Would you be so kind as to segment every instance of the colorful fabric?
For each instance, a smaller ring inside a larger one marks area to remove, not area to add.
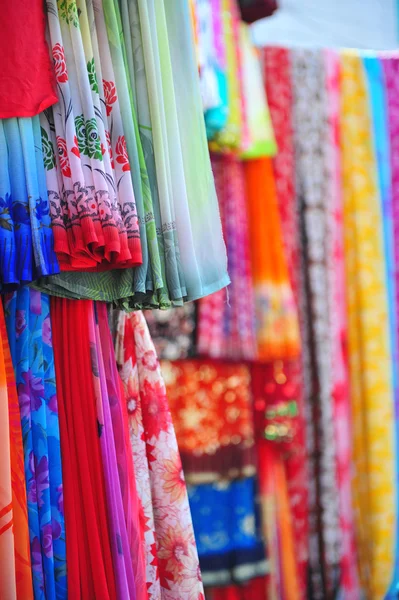
[[[24,450],[24,458],[33,586],[35,598],[67,598],[66,545],[63,496],[63,477],[61,461],[60,438],[57,396],[54,368],[54,358],[52,344],[52,330],[49,311],[49,298],[24,286],[6,301],[6,322],[17,386]]]
[[[277,140],[278,152],[273,161],[273,165],[286,260],[296,305],[299,308],[300,270],[299,224],[296,206],[294,162],[293,119],[292,111],[293,93],[292,86],[290,52],[282,48],[266,48],[263,54],[265,70],[265,78],[271,117]],[[295,384],[296,388],[297,415],[298,427],[291,446],[292,451],[287,458],[286,465],[290,501],[293,518],[294,535],[301,597],[305,599],[307,595],[308,559],[308,472],[305,427],[305,405],[302,364],[302,358],[305,350],[302,346],[301,355],[291,366],[289,380]],[[301,312],[298,313],[301,321]]]
[[[246,192],[249,221],[249,231],[256,316],[256,330],[259,361],[268,361],[283,357],[288,359],[298,356],[300,348],[299,331],[296,308],[288,275],[287,264],[284,256],[281,229],[273,171],[270,158],[245,161]],[[264,244],[266,238],[269,244]]]
[[[97,36],[92,5],[81,1],[62,2],[51,0],[46,8],[60,102],[41,117],[42,141],[56,252],[63,269],[93,270],[108,268],[112,265],[129,266],[140,264],[142,260],[139,228],[131,175],[131,167],[122,126],[120,97],[114,82],[109,48],[104,37]]]
[[[60,432],[61,450],[63,458],[63,502],[67,540],[68,597],[79,599],[98,597],[105,600],[117,598],[108,525],[108,512],[110,508],[107,504],[99,437],[101,433],[97,418],[96,399],[92,374],[92,370],[89,325],[93,312],[93,303],[88,301],[73,301],[51,298],[51,312]]]
[[[188,360],[172,362],[162,362],[162,371],[166,382],[169,401],[179,443],[186,478],[191,483],[213,482],[222,479],[253,475],[255,468],[253,446],[253,429],[249,371],[247,366],[239,364],[198,360]]]
[[[240,11],[242,20],[248,23],[252,23],[256,21],[270,16],[277,10],[278,6],[277,0],[239,0]]]
[[[16,592],[16,598],[22,598],[33,599],[32,576],[32,570],[29,542],[29,532],[26,487],[24,467],[24,454],[22,436],[20,411],[13,367],[2,305],[0,305],[0,332],[3,350],[8,399],[8,419],[9,433],[12,494],[12,508],[14,547]],[[11,593],[13,589],[13,583],[8,587],[1,582],[0,587],[1,596],[7,597],[7,593]],[[2,566],[8,561],[13,559],[10,557],[2,556]],[[0,528],[0,536],[8,530],[6,525]],[[7,518],[7,512],[3,515],[3,509],[0,510],[3,517]],[[12,570],[6,575],[12,577]]]
[[[354,469],[353,486],[360,579],[366,595],[375,599],[384,597],[390,585],[393,573],[395,540],[393,534],[396,525],[395,476],[394,410],[387,287],[384,259],[383,221],[378,184],[378,176],[372,140],[372,126],[366,82],[362,59],[348,52],[341,55],[342,96],[341,111],[342,135],[342,158],[344,201],[344,240],[346,279],[352,283],[348,288],[348,347],[353,427],[353,453]]]
[[[342,536],[339,524],[339,507],[337,494],[335,436],[333,422],[334,406],[332,394],[332,342],[330,328],[331,296],[333,292],[329,286],[329,221],[330,199],[327,147],[327,107],[326,78],[323,54],[315,50],[294,50],[292,56],[292,73],[294,89],[294,119],[297,196],[297,209],[300,215],[302,270],[302,336],[304,348],[305,393],[307,400],[308,452],[311,472],[310,505],[310,534],[309,553],[311,573],[311,588],[315,598],[324,598],[339,592],[341,582],[340,568]]]
[[[128,314],[120,312],[116,340],[116,355],[126,397],[130,438],[134,460],[137,489],[139,496],[146,554],[146,576],[149,599],[182,600],[204,600],[204,595],[184,477],[164,384],[156,355],[143,314],[139,312]]]
[[[57,102],[55,87],[54,75],[45,36],[45,23],[44,6],[42,0],[35,0],[28,4],[21,0],[17,0],[5,8],[1,22],[0,33],[0,52],[4,60],[0,81],[0,119],[19,117],[33,117],[53,104]]]
[[[223,482],[193,486],[189,486],[190,507],[194,526],[204,584],[209,586],[241,582],[263,575],[267,572],[268,565],[265,555],[265,550],[260,531],[259,515],[255,503],[257,491],[255,478],[251,477],[231,482]]]
[[[3,291],[15,289],[21,284],[30,282],[37,277],[58,273],[59,269],[53,246],[54,242],[49,213],[49,203],[44,179],[43,158],[40,145],[39,117],[25,118],[0,120],[0,280]]]
[[[330,333],[332,341],[332,379],[331,383],[334,408],[336,467],[339,501],[340,526],[342,533],[341,562],[341,587],[346,598],[355,600],[361,594],[357,566],[357,557],[351,484],[352,478],[352,460],[351,453],[352,431],[347,346],[346,284],[345,277],[344,250],[342,174],[341,158],[340,99],[340,62],[338,54],[333,51],[326,51],[324,55],[326,72],[328,122],[327,161],[329,172],[329,195],[331,199],[327,216],[328,220],[329,238],[328,254],[329,282],[332,299],[330,303]]]
[[[277,149],[271,122],[265,88],[263,80],[260,59],[260,53],[251,42],[250,31],[248,26],[241,22],[240,27],[240,45],[242,61],[243,81],[243,91],[245,98],[247,110],[247,119],[249,132],[249,137],[248,144],[241,155],[245,159],[249,159],[258,158],[262,156],[275,156]]]
[[[249,235],[245,193],[244,169],[240,160],[233,156],[223,155],[212,155],[212,163],[228,256],[229,272],[231,283],[226,292],[222,290],[213,295],[200,300],[198,307],[198,326],[197,349],[199,354],[215,358],[239,360],[253,360],[257,354],[255,331],[255,318],[249,250]]]

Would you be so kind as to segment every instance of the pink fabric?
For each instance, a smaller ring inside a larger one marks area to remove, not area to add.
[[[293,135],[292,122],[292,98],[290,52],[286,49],[269,47],[264,50],[264,61],[266,80],[266,89],[271,117],[277,144],[278,152],[273,162],[285,252],[287,259],[291,284],[297,306],[299,297],[300,275],[299,226],[296,208]],[[306,454],[305,423],[304,415],[305,407],[303,391],[302,363],[301,358],[292,366],[292,379],[298,387],[297,403],[298,407],[298,431],[292,446],[292,453],[286,460],[287,476],[293,521],[295,544],[298,568],[300,593],[303,600],[307,597],[308,548],[309,540],[308,502],[309,496],[308,483],[308,466]]]
[[[356,548],[354,534],[354,521],[351,488],[351,441],[352,437],[347,352],[347,328],[343,237],[343,206],[341,168],[340,159],[341,155],[339,139],[340,65],[338,53],[331,51],[325,51],[326,83],[328,98],[328,129],[329,169],[330,197],[333,201],[329,215],[330,239],[330,248],[328,254],[330,261],[329,267],[330,287],[332,291],[330,310],[331,317],[332,363],[333,367],[332,378],[332,386],[336,451],[336,461],[340,514],[340,524],[342,532],[341,583],[344,595],[347,600],[356,600],[361,596],[357,568]]]

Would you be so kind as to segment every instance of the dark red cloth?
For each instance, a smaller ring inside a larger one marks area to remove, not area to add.
[[[101,600],[115,600],[116,592],[110,543],[103,472],[100,450],[95,398],[91,368],[89,332],[90,301],[51,298],[52,332],[59,407],[60,439],[63,459],[63,484],[67,549],[68,579],[68,597],[78,600],[93,598]]]
[[[241,15],[242,20],[248,23],[252,23],[263,18],[270,16],[277,10],[278,6],[277,0],[239,0],[239,4]]]
[[[23,117],[32,117],[57,102],[56,85],[49,51],[45,38],[45,23],[44,4],[43,0],[4,0],[1,4],[0,29],[0,118]]]

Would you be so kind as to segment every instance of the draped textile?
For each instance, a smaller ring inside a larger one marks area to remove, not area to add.
[[[93,309],[92,302],[51,298],[52,329],[59,415],[61,449],[63,458],[63,495],[67,536],[68,594],[71,598],[81,599],[93,597],[106,600],[117,598],[108,525],[108,517],[104,477],[99,439],[101,432],[97,421],[96,400],[92,372],[90,345],[89,324]]]
[[[187,358],[193,356],[195,352],[196,314],[196,303],[188,303],[183,306],[168,310],[159,310],[145,311],[144,315],[146,319],[158,358],[168,360],[175,360]]]
[[[331,291],[329,284],[329,212],[331,204],[326,140],[327,136],[327,114],[326,79],[323,54],[315,50],[294,50],[292,54],[292,73],[294,89],[294,118],[297,200],[300,217],[302,268],[302,335],[304,351],[304,372],[305,394],[308,399],[307,410],[307,429],[308,451],[311,471],[310,480],[310,537],[309,550],[312,593],[316,599],[334,597],[341,585],[341,532],[339,524],[339,506],[336,492],[337,486],[335,435],[333,424],[334,405],[332,393],[332,343],[330,327]],[[311,103],[313,111],[308,111]]]
[[[203,590],[185,482],[164,384],[156,355],[143,314],[139,312],[128,314],[120,311],[115,346],[118,365],[126,396],[130,437],[134,460],[137,489],[140,500],[140,512],[143,524],[146,559],[146,574],[149,599],[184,600],[204,600]]]
[[[256,324],[256,331],[258,350],[258,360],[267,361],[282,357],[289,359],[298,356],[300,345],[297,314],[288,274],[287,265],[284,255],[281,228],[272,163],[270,158],[263,158],[244,162],[247,203],[249,219],[249,232],[253,282],[255,298]],[[269,244],[263,243],[266,238]]]
[[[3,65],[0,80],[0,119],[19,117],[33,117],[53,104],[57,102],[53,70],[45,37],[45,19],[44,6],[42,0],[34,0],[28,4],[22,0],[18,0],[8,5],[3,12],[0,30],[0,54],[3,58]]]
[[[231,283],[226,292],[222,290],[213,295],[201,299],[198,306],[198,328],[197,345],[198,353],[215,358],[239,360],[253,360],[257,354],[255,331],[255,318],[250,259],[249,254],[249,234],[247,210],[246,206],[244,170],[241,161],[234,156],[220,155],[212,155],[212,163],[228,256],[229,272]]]
[[[57,394],[54,370],[54,358],[52,344],[52,329],[49,311],[49,298],[27,287],[23,287],[6,301],[6,322],[17,386],[24,450],[24,458],[33,585],[35,598],[53,597],[58,599],[67,598],[66,548],[66,539],[63,498],[63,486]]]
[[[275,177],[284,246],[290,280],[297,308],[299,304],[300,280],[299,224],[295,193],[294,152],[292,108],[293,97],[290,53],[286,48],[264,48],[263,54],[266,88],[272,122],[279,151],[273,159],[273,169]],[[305,405],[302,366],[304,347],[296,362],[291,362],[290,379],[297,387],[296,399],[298,410],[298,427],[291,445],[292,449],[286,461],[287,476],[293,523],[299,582],[302,598],[306,598],[307,592],[308,560],[308,469],[306,447],[305,420]]]
[[[24,459],[20,412],[14,373],[8,340],[2,305],[0,305],[0,332],[3,350],[8,399],[8,418],[10,449],[11,479],[12,491],[12,509],[14,545],[16,591],[16,598],[24,598],[31,600],[33,596],[31,562],[29,542],[29,536],[27,502],[24,466]],[[6,589],[10,594],[13,589],[13,584],[9,587],[0,581],[0,595],[6,597]],[[6,557],[2,555],[1,562],[4,568],[8,561],[12,560],[11,556]],[[2,525],[0,536],[8,530]],[[3,520],[6,516],[7,512],[3,514],[3,509],[0,509]],[[12,577],[12,568],[6,576]],[[7,423],[6,418],[3,423]]]
[[[369,598],[382,598],[388,590],[393,573],[395,540],[392,534],[395,530],[394,417],[393,385],[390,349],[388,300],[384,256],[383,227],[377,168],[372,140],[372,126],[365,74],[361,58],[348,52],[341,55],[342,91],[341,117],[342,129],[342,158],[344,201],[344,240],[346,279],[352,283],[348,288],[348,341],[353,429],[353,458],[355,467],[353,485],[360,580]]]
[[[186,479],[190,484],[209,483],[221,480],[232,479],[253,475],[255,471],[254,436],[253,428],[249,370],[246,365],[221,361],[217,362],[203,359],[187,360],[161,363],[177,437]]]

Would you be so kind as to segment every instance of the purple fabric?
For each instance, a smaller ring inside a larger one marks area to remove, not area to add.
[[[270,16],[277,10],[278,6],[277,0],[239,0],[239,4],[241,15],[242,20],[248,23],[252,23],[263,18]]]

